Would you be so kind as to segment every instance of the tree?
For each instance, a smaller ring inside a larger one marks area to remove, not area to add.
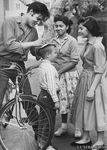
[[[76,4],[77,8],[78,11],[80,16],[90,16],[91,15],[92,16],[96,14],[100,14],[98,13],[102,14],[107,13],[107,0],[76,0]]]
[[[63,14],[64,10],[64,6],[67,4],[65,3],[69,0],[54,0],[54,1],[50,10],[50,17],[44,24],[44,32],[42,38],[43,38],[45,43],[49,42],[55,35],[54,27],[53,23],[53,19],[56,14]],[[20,0],[21,2],[28,6],[29,4],[29,0]],[[33,1],[35,0],[31,0]]]
[[[53,0],[53,3],[50,10],[50,14],[51,14],[49,19],[44,23],[44,29],[45,29],[43,34],[43,38],[45,43],[49,42],[55,35],[55,33],[53,23],[53,19],[56,14],[60,14],[68,16],[69,18],[73,20],[74,24],[73,29],[71,35],[73,35],[76,39],[77,35],[77,21],[80,16],[90,16],[90,15],[92,16],[99,13],[99,12],[102,13],[107,13],[107,0]],[[28,4],[34,1],[37,1],[35,0],[19,0],[22,2],[26,5],[30,5]]]
[[[58,14],[66,15],[70,18],[74,20],[73,21],[76,23],[77,22],[76,19],[71,10],[72,8],[72,6],[73,0],[54,0],[51,8],[50,9],[50,17],[44,24],[44,32],[42,38],[43,38],[45,43],[49,42],[56,34],[55,35],[53,20],[55,15]],[[28,6],[29,4],[29,0],[20,0],[21,2]],[[74,34],[75,37],[78,35],[73,33],[71,34]],[[34,1],[36,0],[32,0],[32,2]],[[74,29],[76,26],[75,24]],[[78,29],[74,30],[75,31]]]

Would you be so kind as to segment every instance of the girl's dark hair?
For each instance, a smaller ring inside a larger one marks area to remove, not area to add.
[[[97,37],[102,35],[102,31],[101,33],[100,28],[98,23],[95,19],[95,18],[91,16],[89,16],[85,18],[85,23],[84,21],[83,26],[87,28],[88,30],[92,35],[92,36],[96,36]]]
[[[42,58],[44,59],[46,56],[46,54],[52,53],[51,46],[57,47],[56,46],[56,45],[52,43],[47,43],[49,44],[46,44],[41,47],[37,50],[37,55]]]
[[[71,25],[73,25],[73,21],[71,20],[69,20],[69,18],[65,16],[61,15],[56,15],[54,18],[54,22],[61,21],[67,26],[68,26],[67,34],[68,32],[68,35],[71,31]]]
[[[46,17],[49,18],[50,16],[50,14],[48,9],[46,5],[40,2],[36,1],[32,3],[28,6],[27,12],[28,12],[32,9],[34,13],[40,14],[39,13],[43,15],[45,19]]]
[[[80,17],[78,20],[77,24],[80,25],[80,24],[85,22],[85,18],[84,17]]]

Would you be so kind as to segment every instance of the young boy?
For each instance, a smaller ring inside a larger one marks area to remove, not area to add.
[[[45,108],[46,106],[46,108],[52,119],[53,125],[52,134],[51,139],[52,139],[54,131],[55,119],[56,114],[56,110],[54,109],[59,109],[59,103],[58,94],[57,96],[59,89],[59,79],[57,71],[53,65],[51,63],[55,58],[57,55],[56,51],[55,50],[55,45],[51,43],[52,44],[46,44],[42,46],[42,47],[38,49],[38,54],[42,59],[43,57],[43,60],[40,66],[39,67],[39,78],[40,86],[41,90],[39,96],[38,95],[38,100]],[[49,143],[49,145],[47,149],[45,150],[56,150],[56,148]]]

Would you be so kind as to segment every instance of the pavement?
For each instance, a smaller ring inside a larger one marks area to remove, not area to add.
[[[83,147],[82,149],[80,148],[75,148],[70,145],[70,143],[74,141],[75,140],[77,140],[74,137],[74,127],[69,121],[69,117],[68,120],[68,130],[67,134],[66,134],[61,137],[53,137],[52,144],[53,142],[53,145],[57,146],[59,150],[83,150]],[[33,95],[34,94],[38,95],[39,91],[40,91],[39,87],[38,78],[38,70],[36,69],[35,68],[34,73],[31,77],[32,78],[29,78],[31,85]],[[27,68],[28,67],[36,63],[36,60],[30,55],[29,54],[29,59],[26,63]],[[60,114],[57,114],[56,116],[56,120],[55,131],[60,127],[61,121]],[[91,139],[92,143],[94,143],[96,139],[96,131],[91,131],[90,134]],[[105,146],[106,144],[105,150],[107,150],[107,133],[106,131],[104,136]],[[80,72],[81,72],[82,67],[81,66],[81,61],[78,66],[79,73]],[[12,133],[9,133],[10,137],[12,136]],[[1,148],[0,146],[0,150],[4,150]],[[21,148],[17,149],[17,150],[21,150],[19,149]],[[31,149],[27,149],[25,150],[29,150]],[[16,150],[15,148],[14,150]],[[11,143],[10,144],[11,146]]]
[[[79,139],[75,139],[74,136],[74,127],[69,121],[69,117],[68,119],[68,130],[67,134],[66,134],[61,137],[53,137],[53,142],[52,140],[53,145],[57,146],[59,150],[85,150],[85,148],[83,149],[84,148],[72,147],[70,144],[71,142],[76,141]],[[90,132],[90,137],[93,144],[96,140],[97,139],[97,135],[95,130],[94,130]],[[56,122],[55,131],[60,127],[61,119],[59,114],[57,114],[56,118]],[[105,145],[104,150],[107,150],[107,132],[105,132],[104,135],[104,139]]]

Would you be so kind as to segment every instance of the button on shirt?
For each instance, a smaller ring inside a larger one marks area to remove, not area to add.
[[[54,102],[60,101],[59,100],[57,95],[57,91],[59,91],[59,78],[58,73],[54,66],[52,65],[50,61],[46,60],[43,60],[43,61],[39,67],[39,80],[41,89],[47,90],[48,92],[51,96]]]
[[[37,40],[38,38],[37,29],[36,31],[35,27],[29,28],[31,27],[26,27],[26,29],[23,25],[22,27],[21,21],[22,17],[21,16],[17,17],[13,17],[5,20],[2,26],[0,37],[0,56],[4,56],[2,57],[7,58],[11,60],[11,59],[20,61],[27,60],[28,52],[32,49],[28,49],[24,50],[21,45],[21,42],[28,42]]]

